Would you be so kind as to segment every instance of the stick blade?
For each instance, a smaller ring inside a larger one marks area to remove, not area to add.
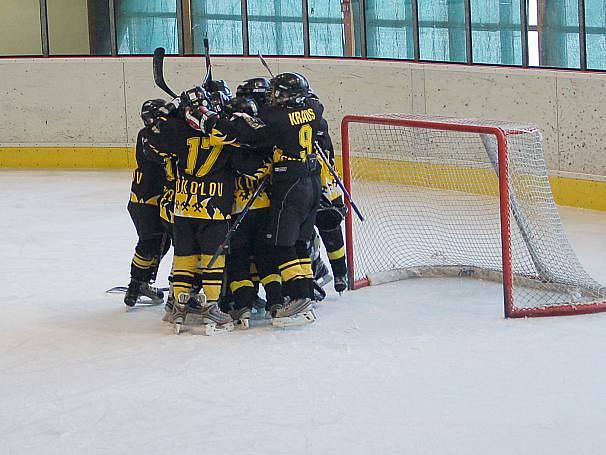
[[[158,87],[166,93],[174,98],[177,97],[176,93],[169,88],[164,79],[163,67],[165,54],[165,50],[162,46],[155,49],[153,57],[153,73],[154,81]]]

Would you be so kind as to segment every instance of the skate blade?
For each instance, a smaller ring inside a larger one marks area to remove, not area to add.
[[[132,310],[136,310],[137,308],[154,307],[158,306],[164,303],[164,300],[150,300],[147,299],[143,300],[137,300],[137,302],[132,306],[126,305],[125,303],[126,311],[128,312]]]
[[[321,287],[323,287],[330,283],[333,279],[332,275],[330,274],[328,274],[314,281]]]
[[[326,299],[326,295],[324,294],[325,295],[315,293],[312,301],[316,303],[317,302],[321,302],[325,300]]]
[[[137,304],[156,305],[164,303],[164,297],[156,297],[152,298],[147,296],[142,296],[146,298],[139,298],[136,303]]]
[[[214,336],[233,331],[234,329],[234,324],[231,322],[220,325],[215,324],[217,323],[210,323],[204,324],[200,327],[202,335],[209,336]]]
[[[173,329],[175,334],[177,335],[180,334],[183,328],[183,322],[184,322],[182,318],[178,318],[174,320],[174,325]]]
[[[244,318],[246,319],[239,319],[234,321],[234,325],[235,329],[240,330],[248,330],[250,327],[250,322],[248,318]]]
[[[266,313],[265,309],[261,309],[254,311],[254,309],[251,313],[251,315],[250,319],[255,320],[262,320],[266,319]]]
[[[314,309],[310,309],[303,312],[289,317],[273,318],[272,321],[272,326],[280,328],[286,328],[300,326],[312,323],[316,321],[317,317]]]
[[[107,293],[113,294],[117,294],[126,293],[126,292],[128,288],[127,286],[117,286],[104,291]],[[169,290],[169,287],[163,287],[159,288],[156,288],[160,291],[165,292]]]

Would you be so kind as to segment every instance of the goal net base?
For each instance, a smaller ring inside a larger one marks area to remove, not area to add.
[[[538,278],[518,276],[514,278],[517,285],[535,289],[541,292],[550,293],[558,300],[570,302],[565,305],[554,304],[529,308],[517,308],[508,316],[512,318],[584,314],[606,311],[606,300],[594,300],[595,294],[579,288],[575,289],[565,285],[543,281]],[[499,283],[503,283],[503,274],[499,271],[466,266],[425,266],[403,268],[369,274],[366,278],[355,281],[352,288],[354,290],[369,286],[373,286],[411,279],[428,278],[447,278],[470,279]],[[600,292],[606,296],[606,289]]]

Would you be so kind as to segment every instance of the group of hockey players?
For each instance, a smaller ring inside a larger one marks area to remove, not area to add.
[[[137,168],[134,172],[128,209],[139,238],[131,265],[131,280],[123,300],[129,308],[142,301],[163,302],[163,293],[152,286],[161,259],[173,244],[174,255],[164,319],[173,324],[177,334],[185,324],[202,327],[206,334],[247,326],[252,313],[264,314],[274,325],[283,327],[313,322],[316,318],[314,304],[325,297],[323,286],[332,279],[320,256],[320,237],[325,245],[333,274],[335,290],[341,294],[347,287],[345,251],[341,226],[347,210],[333,170],[334,152],[322,104],[303,75],[296,73],[282,73],[270,79],[256,77],[238,85],[235,98],[224,81],[214,80],[186,91],[171,101],[155,99],[144,102],[141,112],[144,127],[138,134],[136,149]],[[265,300],[259,297],[259,286],[264,288]]]

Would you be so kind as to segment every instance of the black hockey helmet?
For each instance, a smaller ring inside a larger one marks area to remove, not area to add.
[[[251,116],[256,117],[258,114],[258,110],[259,110],[257,102],[252,97],[238,96],[226,102],[224,108],[224,112],[225,116],[230,117],[235,113],[245,113]]]
[[[233,93],[225,81],[226,80],[212,80],[208,82],[206,88],[210,93],[218,92],[223,93],[226,98],[230,99],[233,97]]]
[[[155,124],[159,109],[166,105],[166,101],[163,99],[151,99],[144,102],[141,108],[140,116],[146,126],[151,126]]]
[[[228,97],[222,92],[216,91],[218,92],[212,92],[209,99],[210,105],[209,109],[217,113],[221,113],[223,110],[226,103],[230,101],[230,98]]]
[[[282,105],[297,106],[303,105],[307,96],[308,98],[310,87],[306,77],[298,73],[288,72],[279,74],[271,80],[271,100],[272,104]]]
[[[271,91],[271,85],[269,79],[261,77],[246,80],[237,87],[236,95],[253,98],[259,105],[265,104],[268,100],[268,96]]]
[[[312,99],[320,102],[319,97],[311,88],[308,90],[308,94],[307,98],[310,99]]]

